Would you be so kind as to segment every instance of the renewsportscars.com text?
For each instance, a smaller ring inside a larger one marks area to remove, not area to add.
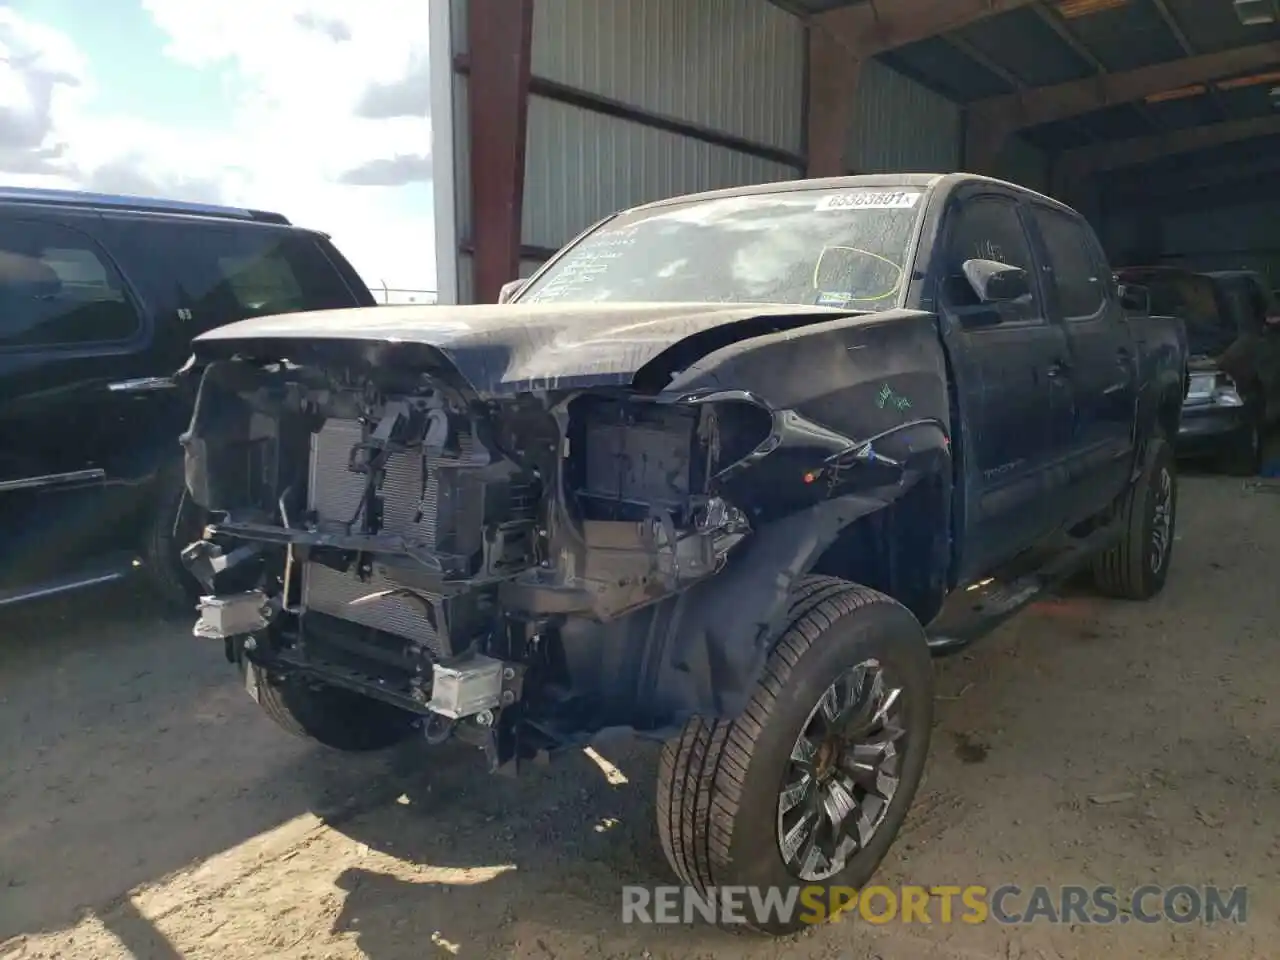
[[[873,886],[865,888],[809,886],[782,888],[730,886],[709,889],[705,894],[691,888],[676,886],[649,887],[629,886],[622,889],[622,919],[624,923],[656,924],[723,923],[787,923],[798,917],[802,923],[816,924],[848,918],[874,924],[901,923],[928,924],[1016,924],[1246,923],[1249,891],[1244,887],[1225,888],[1182,884],[1169,886],[1143,885],[1125,894],[1112,886],[1004,886]]]

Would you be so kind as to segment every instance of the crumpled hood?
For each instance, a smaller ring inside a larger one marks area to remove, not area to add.
[[[195,360],[200,363],[237,356],[304,362],[308,351],[349,344],[360,349],[365,358],[384,357],[403,344],[436,350],[481,395],[505,395],[532,389],[572,389],[590,386],[629,385],[641,368],[684,339],[721,330],[708,350],[742,337],[857,315],[863,311],[811,306],[757,304],[627,303],[513,304],[462,306],[410,305],[308,312],[248,319],[206,332],[194,340]]]

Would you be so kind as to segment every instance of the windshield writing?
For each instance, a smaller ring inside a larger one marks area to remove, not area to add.
[[[898,306],[909,270],[905,262],[922,204],[920,190],[857,189],[809,190],[704,200],[623,215],[588,235],[520,295],[519,302],[737,302],[821,305],[871,311]]]

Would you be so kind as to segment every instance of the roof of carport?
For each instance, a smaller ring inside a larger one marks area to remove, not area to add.
[[[1200,60],[1195,83],[1177,83],[1132,100],[1080,111],[1018,131],[1034,144],[1055,153],[1121,140],[1168,134],[1185,129],[1278,114],[1269,91],[1280,84],[1280,75],[1267,77],[1280,68],[1280,15],[1272,25],[1243,25],[1230,0],[998,0],[1007,12],[973,16],[960,27],[881,52],[883,61],[959,103],[974,107],[997,104],[996,98],[1025,97],[1028,91],[1124,75],[1151,65]],[[869,17],[893,17],[895,7],[924,5],[905,0],[774,0],[779,5],[821,23],[852,7],[867,7]],[[1201,82],[1212,58],[1221,60],[1235,50],[1248,69],[1213,74],[1211,83]],[[939,11],[963,5],[955,0],[936,0]]]

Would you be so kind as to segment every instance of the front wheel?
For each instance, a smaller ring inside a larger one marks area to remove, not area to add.
[[[300,738],[313,740],[332,749],[345,752],[368,752],[388,748],[405,740],[414,733],[418,721],[415,715],[386,703],[345,689],[326,684],[309,682],[306,678],[291,674],[275,677],[258,665],[246,660],[240,666],[247,691],[271,720],[287,732]]]
[[[790,914],[745,912],[744,927],[773,936],[786,935],[823,916],[833,887],[860,888],[873,874],[898,833],[922,777],[932,724],[933,672],[924,631],[912,615],[894,600],[869,588],[828,577],[806,577],[792,605],[789,624],[769,658],[746,709],[736,720],[711,722],[695,718],[664,748],[659,769],[657,808],[658,828],[665,854],[679,878],[702,895],[726,886],[756,887],[762,897],[772,888],[820,887],[825,910],[807,913],[800,902]]]

